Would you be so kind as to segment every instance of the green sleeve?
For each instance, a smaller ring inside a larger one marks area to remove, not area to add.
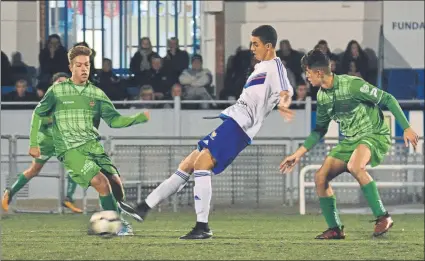
[[[46,117],[49,116],[54,109],[56,102],[56,98],[53,91],[50,88],[46,93],[42,100],[39,103],[33,112],[30,130],[30,147],[36,147],[38,146],[38,142],[37,138],[38,132],[42,123],[42,117]]]
[[[376,105],[382,105],[390,110],[393,115],[398,123],[404,130],[410,127],[410,125],[399,104],[395,98],[390,94],[374,86],[359,78],[353,80],[350,87],[350,91],[353,97],[358,100],[362,102],[367,102],[372,103]]]
[[[303,146],[308,150],[312,148],[324,137],[328,130],[329,124],[331,120],[331,119],[327,113],[325,107],[318,104],[317,108],[316,119],[316,126],[315,128],[304,142]]]
[[[101,107],[101,118],[106,122],[109,127],[114,128],[121,128],[130,126],[146,122],[148,119],[145,115],[144,113],[140,113],[130,116],[123,116],[116,110],[114,106],[110,100],[106,100],[102,102]]]

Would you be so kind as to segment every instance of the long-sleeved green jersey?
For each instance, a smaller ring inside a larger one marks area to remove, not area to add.
[[[50,115],[53,117],[53,126],[52,130],[55,149],[58,156],[70,149],[78,147],[94,139],[99,139],[98,129],[101,117],[111,128],[121,128],[145,122],[147,118],[143,112],[132,116],[122,116],[115,108],[110,100],[103,91],[89,82],[83,86],[76,85],[69,79],[63,82],[53,85],[49,89],[34,111],[31,125],[30,136],[30,147],[37,147],[37,133],[39,132],[41,121],[41,117],[46,117]]]
[[[410,126],[396,99],[390,94],[377,88],[360,78],[347,75],[334,75],[333,87],[329,89],[322,88],[318,91],[317,100],[316,126],[304,143],[304,147],[309,150],[316,145],[327,132],[330,121],[333,120],[339,123],[341,132],[347,139],[357,139],[369,134],[375,134],[390,135],[390,130],[384,120],[384,117],[379,105],[383,105],[389,109],[404,130]]]

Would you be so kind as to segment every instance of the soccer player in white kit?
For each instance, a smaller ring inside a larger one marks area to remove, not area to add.
[[[217,118],[224,120],[220,126],[198,142],[198,148],[183,160],[180,164],[177,171],[161,184],[140,204],[136,208],[138,215],[144,219],[150,209],[154,207],[161,201],[182,189],[193,172],[195,181],[194,192],[195,207],[197,218],[196,226],[187,234],[179,239],[206,239],[211,237],[212,233],[208,225],[208,219],[212,194],[211,178],[212,172],[215,176],[220,173],[230,165],[240,152],[246,148],[260,129],[265,119],[277,104],[278,110],[285,119],[290,120],[293,114],[289,107],[293,93],[293,89],[289,82],[285,68],[281,61],[276,55],[275,48],[277,40],[277,33],[271,25],[262,25],[251,32],[251,50],[259,62],[247,80],[242,93],[236,103],[226,109]]]

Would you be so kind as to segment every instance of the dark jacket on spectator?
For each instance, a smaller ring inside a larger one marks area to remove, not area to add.
[[[4,97],[2,100],[10,102],[23,102],[34,101],[38,101],[38,99],[35,93],[30,92],[26,92],[24,96],[19,96],[15,90],[4,95]]]
[[[185,69],[189,68],[189,55],[186,51],[178,49],[177,48],[175,55],[174,55],[169,51],[167,51],[167,54],[163,61],[164,61],[164,68],[169,76],[172,77],[173,82],[178,82],[178,78]]]
[[[63,46],[59,46],[57,50],[55,51],[54,56],[52,59],[50,56],[50,51],[48,47],[47,47],[42,50],[41,51],[39,55],[40,69],[40,74],[43,75],[47,75],[50,77],[54,74],[60,72],[70,73],[68,66],[69,64],[67,55],[67,51]]]
[[[10,62],[6,54],[2,51],[1,52],[1,86],[10,86],[14,84],[14,82],[12,76],[12,71]]]
[[[153,91],[156,93],[163,93],[164,95],[165,96],[169,94],[172,86],[175,82],[172,77],[169,76],[166,71],[163,68],[158,71],[151,69],[147,71],[144,71],[142,78],[143,79],[142,84],[143,85],[150,85],[153,87]]]
[[[98,87],[103,90],[108,97],[113,101],[123,100],[128,97],[127,96],[126,92],[122,87],[120,81],[120,79],[110,71],[111,72],[106,72],[101,70],[98,74]]]

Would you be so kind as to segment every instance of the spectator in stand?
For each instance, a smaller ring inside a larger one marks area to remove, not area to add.
[[[11,67],[13,78],[16,81],[21,79],[25,79],[28,83],[32,82],[31,76],[29,72],[29,66],[22,61],[22,56],[20,52],[16,52],[12,54],[12,60]]]
[[[357,69],[355,61],[351,61],[349,67],[349,71],[346,73],[349,75],[356,76],[362,78],[363,78],[363,77],[359,71]]]
[[[116,101],[123,100],[127,97],[126,91],[121,88],[120,79],[120,78],[113,74],[112,69],[112,62],[111,60],[107,58],[103,58],[102,65],[102,69],[99,71],[98,76],[98,87],[103,90],[108,97],[113,101]]]
[[[151,56],[151,62],[150,69],[145,71],[142,76],[143,80],[142,81],[142,85],[150,85],[153,87],[155,98],[155,100],[160,100],[164,99],[164,96],[168,94],[171,90],[172,85],[176,82],[167,73],[163,67],[163,62],[162,58],[158,55]]]
[[[192,65],[190,69],[185,69],[179,78],[179,81],[182,86],[184,86],[184,98],[187,100],[212,100],[212,97],[209,93],[207,89],[211,85],[212,81],[212,76],[210,70],[202,68],[202,56],[197,54],[192,57],[191,61]],[[200,107],[204,109],[208,108],[210,104],[203,103]]]
[[[9,86],[13,85],[12,71],[10,62],[6,54],[2,51],[1,52],[1,86]]]
[[[172,78],[174,82],[178,82],[178,79],[182,72],[189,67],[189,54],[184,50],[180,50],[179,45],[178,38],[173,37],[168,40],[168,48],[166,57],[164,59],[164,67],[167,71],[167,74]]]
[[[48,37],[46,48],[42,49],[39,55],[40,71],[40,77],[39,75],[41,81],[50,82],[52,75],[59,72],[64,72],[69,73],[69,64],[67,55],[67,51],[63,45],[62,45],[60,37],[56,34],[53,34]]]
[[[89,79],[90,81],[94,81],[95,79],[95,71],[96,73],[95,64],[95,59],[96,53],[94,49],[90,48],[88,44],[85,42],[81,42],[74,44],[74,47],[77,46],[84,46],[90,49],[92,53],[90,57],[90,70]]]
[[[174,98],[178,96],[183,100],[183,90],[182,86],[178,83],[176,83],[172,86],[171,91],[167,96],[167,99],[170,100],[174,100]],[[164,107],[165,108],[167,109],[174,108],[174,104],[172,103],[168,104],[165,104]],[[182,109],[186,109],[186,104],[182,104],[181,107]]]
[[[28,85],[26,80],[20,79],[22,80],[18,80],[15,84],[15,90],[11,92],[4,95],[4,101],[15,102],[20,102],[37,101],[37,97],[34,93],[30,92],[27,91],[27,89]]]
[[[286,61],[284,60],[282,60],[283,65],[284,64],[287,74],[288,79],[291,85],[292,86],[296,86],[296,78],[294,74],[291,70],[291,69],[286,66]]]
[[[294,99],[292,103],[294,105],[290,106],[294,109],[304,109],[306,105],[298,102],[304,101],[306,100],[308,89],[307,83],[303,81],[301,82],[300,82],[296,88],[296,90]]]
[[[338,56],[330,51],[330,49],[326,40],[320,40],[317,45],[317,47],[320,51],[328,56],[330,60],[334,60],[336,61],[338,60]]]
[[[290,40],[282,40],[280,43],[280,48],[276,53],[276,54],[281,60],[286,62],[286,65],[294,74],[297,82],[302,80],[301,73],[302,75],[301,63],[301,59],[303,55],[303,54],[295,50],[293,50],[289,41]]]
[[[151,101],[155,100],[154,90],[152,86],[150,85],[143,85],[140,90],[139,97],[136,97],[137,100],[146,101]],[[135,104],[131,106],[132,108],[145,109],[152,109],[157,107],[156,104],[151,104],[143,103],[141,104]]]
[[[337,71],[337,60],[333,59],[330,59],[331,72],[335,74],[339,74]]]
[[[350,69],[353,69],[352,62],[356,63],[355,64],[356,72],[360,74],[362,78],[367,79],[368,69],[368,58],[366,54],[362,49],[357,41],[353,40],[348,43],[348,44],[344,53],[343,56],[341,64],[341,73],[344,74],[348,74],[350,71]]]
[[[155,52],[153,52],[151,41],[149,37],[144,37],[140,39],[139,44],[139,50],[135,53],[131,59],[130,64],[130,70],[135,76],[137,84],[141,84],[143,80],[143,73],[150,70],[151,68],[151,61],[154,56],[156,57],[160,56]]]

